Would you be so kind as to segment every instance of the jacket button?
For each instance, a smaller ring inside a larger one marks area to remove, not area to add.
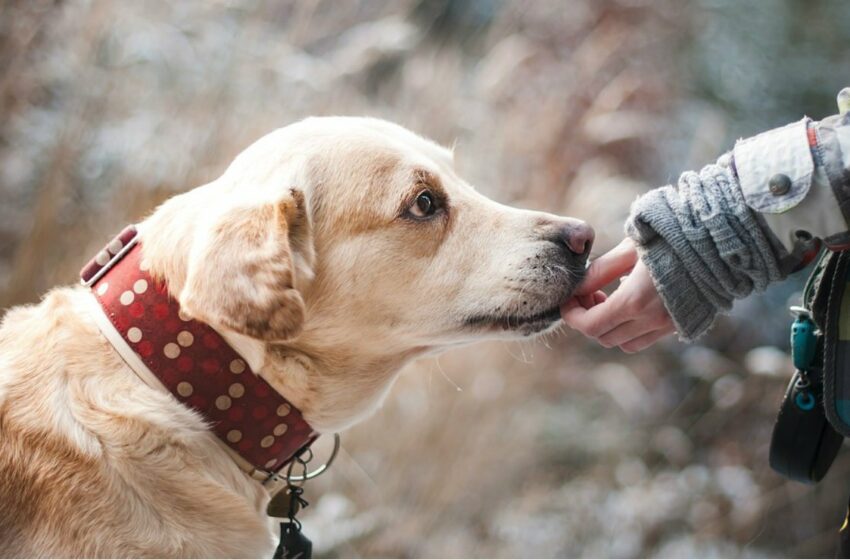
[[[782,196],[786,194],[790,191],[792,184],[791,178],[784,174],[776,174],[770,178],[769,183],[768,183],[770,192],[775,196]]]

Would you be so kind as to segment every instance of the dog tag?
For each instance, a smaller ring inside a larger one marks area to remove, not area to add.
[[[285,518],[296,515],[300,510],[300,503],[298,499],[293,500],[293,496],[288,487],[281,490],[272,497],[267,507],[267,514],[272,517]]]
[[[280,523],[281,536],[281,540],[274,554],[273,558],[278,559],[312,558],[312,542],[300,531],[300,524],[290,522]]]

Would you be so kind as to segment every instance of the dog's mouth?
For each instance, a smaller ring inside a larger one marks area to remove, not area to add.
[[[512,313],[507,313],[497,308],[495,312],[474,314],[466,317],[463,322],[464,329],[496,333],[517,333],[523,336],[531,336],[542,332],[556,325],[561,320],[560,303],[567,301],[585,276],[586,270],[584,266],[568,266],[560,269],[560,275],[547,278],[547,293],[538,300],[535,305],[529,307],[544,310],[527,313],[522,313],[514,308]],[[522,305],[526,306],[526,301],[522,301]]]
[[[530,315],[477,315],[469,317],[464,321],[464,325],[469,328],[502,331],[515,331],[527,335],[535,334],[543,331],[557,323],[561,318],[559,305],[545,311]]]

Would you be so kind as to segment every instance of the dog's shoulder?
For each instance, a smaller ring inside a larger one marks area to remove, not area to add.
[[[0,325],[0,437],[3,443],[0,453],[0,503],[5,504],[0,513],[0,551],[4,556],[41,554],[50,550],[54,538],[63,539],[61,533],[40,538],[35,542],[25,536],[39,523],[49,523],[54,516],[66,512],[67,504],[84,502],[86,494],[95,491],[95,484],[102,483],[96,450],[100,445],[81,445],[66,433],[75,431],[75,423],[64,424],[73,409],[69,397],[63,387],[69,354],[65,346],[73,341],[75,330],[87,335],[85,323],[73,313],[75,290],[65,288],[51,291],[37,304],[15,307],[6,313]]]
[[[170,395],[146,385],[128,367],[102,335],[92,317],[91,295],[81,288],[62,288],[49,292],[39,304],[14,308],[6,314],[0,327],[0,501],[0,556],[54,555],[59,556],[208,556],[225,551],[255,550],[264,555],[270,531],[256,512],[263,496],[217,445],[201,419]],[[196,534],[183,534],[187,526],[194,526]],[[120,542],[120,551],[109,546]]]

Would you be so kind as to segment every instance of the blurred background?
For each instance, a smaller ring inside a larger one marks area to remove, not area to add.
[[[309,115],[370,115],[390,119],[444,143],[455,144],[459,171],[484,193],[502,202],[585,218],[598,229],[597,255],[618,242],[631,200],[646,190],[675,180],[679,172],[711,162],[740,138],[798,119],[833,115],[836,91],[850,84],[850,4],[843,0],[647,1],[354,0],[129,2],[5,0],[0,4],[0,308],[35,301],[52,285],[74,282],[80,265],[115,232],[170,196],[215,178],[246,145],[265,133]],[[687,346],[672,340],[634,357],[595,346],[568,332],[522,344],[493,343],[458,350],[409,366],[377,415],[343,435],[344,453],[330,473],[308,486],[304,521],[318,556],[536,556],[798,556],[831,556],[850,489],[850,454],[843,452],[825,480],[815,488],[784,481],[767,464],[770,429],[789,375],[787,307],[806,275],[802,275],[740,304],[697,344]]]

